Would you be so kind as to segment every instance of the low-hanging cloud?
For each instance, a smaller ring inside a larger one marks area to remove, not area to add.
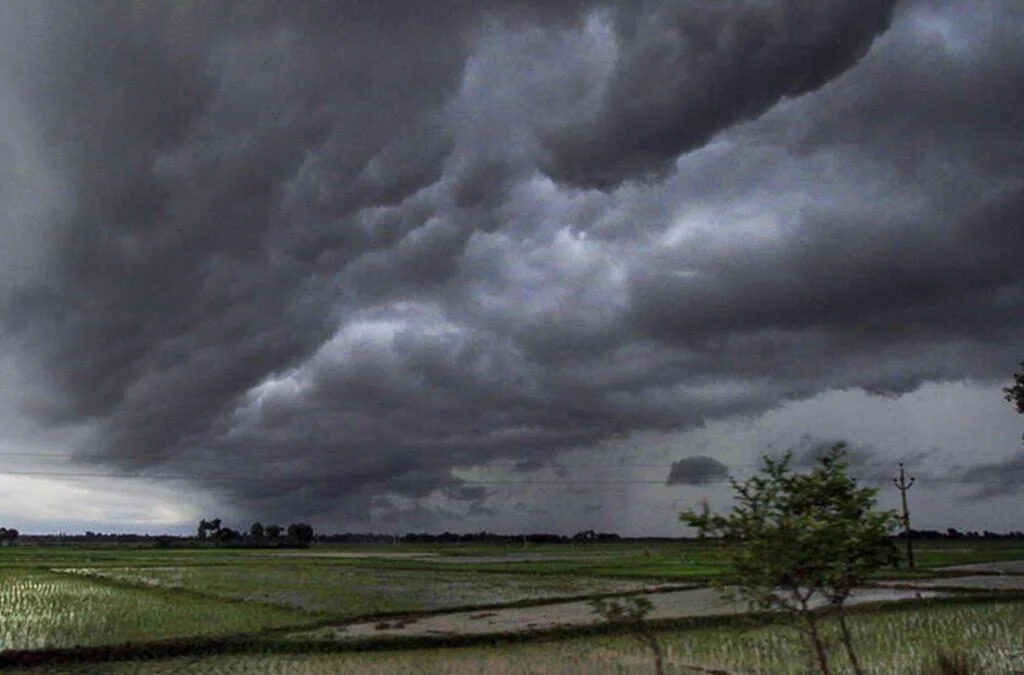
[[[701,455],[685,458],[672,463],[667,482],[673,485],[703,485],[722,481],[728,478],[729,471],[727,466],[714,458]]]
[[[1011,3],[982,2],[968,10],[951,3],[852,1],[759,3],[466,2],[285,5],[273,2],[140,4],[15,3],[2,8],[0,140],[17,139],[17,152],[0,155],[0,176],[37,175],[45,189],[5,180],[0,195],[18,206],[2,218],[3,261],[25,262],[0,274],[0,345],[39,376],[21,404],[41,426],[78,425],[90,430],[74,448],[76,461],[134,475],[183,477],[258,518],[327,518],[358,525],[390,498],[443,500],[446,512],[489,509],[487,485],[457,477],[459,470],[502,461],[535,468],[562,454],[637,432],[685,429],[845,386],[893,396],[930,381],[1000,377],[1018,361],[1024,291],[1019,214],[1024,203],[1024,149],[1016,141],[1024,81],[1008,64],[1020,55],[1022,10]],[[918,82],[920,99],[892,82]]]
[[[976,487],[968,498],[975,501],[982,501],[1006,495],[1016,494],[1024,488],[1024,452],[1018,452],[1004,461],[980,464],[970,467],[961,472],[958,478],[963,484]]]

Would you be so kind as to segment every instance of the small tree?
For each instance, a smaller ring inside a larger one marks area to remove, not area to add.
[[[591,601],[591,605],[597,614],[610,623],[618,623],[630,625],[639,637],[651,650],[655,660],[655,670],[658,675],[664,675],[664,656],[656,635],[646,620],[647,616],[653,609],[653,604],[647,597],[637,596],[622,600],[614,599],[596,599]]]
[[[282,527],[276,524],[272,524],[265,527],[265,534],[267,538],[271,540],[275,540],[279,539],[282,533]]]
[[[259,542],[264,538],[265,530],[264,526],[258,521],[252,524],[249,531],[249,535],[252,540]]]
[[[1014,405],[1018,413],[1024,414],[1024,361],[1020,362],[1021,372],[1014,374],[1014,385],[1004,388],[1003,391],[1006,400]]]
[[[751,609],[784,611],[802,622],[820,672],[830,673],[828,651],[819,629],[816,605],[824,603],[838,612],[843,644],[855,673],[862,673],[847,625],[845,605],[853,589],[862,584],[871,573],[898,561],[898,550],[890,535],[900,522],[894,511],[876,511],[876,489],[861,488],[847,473],[846,445],[840,442],[827,450],[810,473],[801,474],[790,471],[791,451],[778,461],[765,456],[760,473],[743,482],[730,481],[737,504],[728,516],[711,514],[706,508],[680,513],[680,520],[696,529],[702,535],[719,536],[727,542],[728,573],[716,583],[726,594],[746,600]]]
[[[1014,374],[1014,385],[1004,388],[1003,392],[1006,400],[1014,405],[1017,412],[1024,415],[1024,361],[1020,362],[1021,372]]]
[[[219,543],[228,543],[234,541],[240,537],[240,533],[229,527],[220,527],[213,535]]]
[[[292,542],[302,546],[307,546],[314,540],[314,530],[311,525],[304,523],[293,523],[288,526],[287,531],[287,536]]]

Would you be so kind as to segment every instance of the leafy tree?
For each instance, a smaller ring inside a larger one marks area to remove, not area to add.
[[[1024,414],[1024,361],[1020,362],[1021,372],[1014,374],[1014,385],[1004,388],[1003,392],[1006,400],[1014,405],[1018,413]]]
[[[288,539],[303,545],[307,545],[313,541],[314,537],[314,531],[311,525],[304,523],[293,523],[288,526],[287,531],[287,535]]]
[[[215,537],[218,542],[225,543],[233,541],[239,538],[241,534],[229,527],[222,527],[217,529],[213,536]]]
[[[1024,360],[1019,364],[1022,370],[1014,375],[1014,385],[1004,388],[1003,391],[1006,400],[1014,405],[1018,413],[1024,414]]]
[[[204,519],[200,520],[197,530],[197,538],[202,541],[206,541],[208,538],[217,541],[226,541],[233,537],[227,535],[234,532],[228,528],[222,528],[222,521],[219,517],[208,521]]]
[[[265,534],[265,529],[263,525],[258,521],[252,524],[250,528],[249,533],[250,537],[254,540],[259,541],[263,539]]]
[[[619,623],[631,625],[636,633],[651,650],[655,660],[655,670],[658,675],[664,675],[664,655],[655,633],[645,619],[653,608],[653,604],[647,597],[637,596],[622,600],[614,599],[595,599],[590,603],[596,613],[610,623]]]
[[[725,594],[745,600],[753,610],[781,610],[802,623],[820,673],[830,674],[828,651],[819,629],[816,607],[823,604],[838,612],[842,641],[854,672],[862,674],[847,626],[845,604],[854,588],[864,583],[869,575],[899,560],[898,550],[890,535],[900,522],[894,511],[876,511],[876,489],[861,488],[847,473],[846,445],[840,442],[827,450],[808,474],[791,471],[792,452],[777,460],[764,456],[761,471],[744,482],[730,481],[737,504],[728,515],[711,514],[706,508],[680,513],[680,520],[705,535],[722,537],[727,543],[728,573],[716,583]]]
[[[279,539],[282,533],[282,527],[279,525],[273,524],[265,527],[265,534],[269,539],[274,540]]]

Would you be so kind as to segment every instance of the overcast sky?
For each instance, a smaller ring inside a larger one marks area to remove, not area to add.
[[[307,3],[9,0],[0,9],[0,521],[27,531],[190,531],[201,516],[233,523],[306,520],[322,530],[618,531],[624,534],[684,534],[674,515],[703,498],[728,506],[727,476],[750,476],[761,455],[794,448],[804,464],[823,443],[849,441],[854,472],[882,487],[882,505],[898,503],[889,480],[901,458],[918,480],[910,495],[915,526],[1024,531],[1024,421],[1001,396],[1024,352],[1024,3],[1002,0],[729,0],[464,0]]]

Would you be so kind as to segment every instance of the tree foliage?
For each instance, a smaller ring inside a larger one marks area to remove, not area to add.
[[[1021,372],[1014,374],[1014,384],[1003,389],[1003,392],[1006,400],[1014,405],[1018,413],[1024,414],[1024,361],[1020,362]]]
[[[270,546],[274,547],[291,546],[307,547],[316,539],[313,527],[306,523],[292,523],[285,528],[276,524],[264,525],[258,521],[253,523],[247,531],[240,531],[223,525],[220,517],[211,520],[201,519],[197,528],[197,539],[206,545],[253,546]]]
[[[314,537],[314,530],[312,526],[306,523],[291,523],[287,529],[287,538],[300,544],[307,545],[313,541]]]
[[[743,482],[731,480],[736,505],[728,515],[713,514],[706,508],[680,513],[680,520],[704,536],[718,537],[726,541],[727,573],[717,584],[728,595],[745,600],[753,610],[783,610],[802,619],[821,672],[829,673],[827,651],[818,631],[816,608],[824,605],[838,610],[845,644],[855,672],[860,672],[845,623],[844,604],[855,587],[864,583],[870,574],[899,560],[898,548],[890,536],[900,521],[895,512],[876,510],[877,489],[861,488],[847,472],[846,445],[840,442],[823,453],[815,467],[808,473],[795,473],[791,468],[792,452],[780,459],[764,458],[760,472]]]

